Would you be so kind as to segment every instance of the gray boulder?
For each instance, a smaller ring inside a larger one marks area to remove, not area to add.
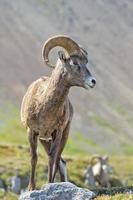
[[[28,192],[22,193],[19,199],[20,200],[89,200],[95,197],[95,194],[87,189],[85,189],[78,187],[75,185],[69,182],[63,182],[61,183],[50,183],[45,185],[42,189],[43,190],[35,190],[31,192]]]

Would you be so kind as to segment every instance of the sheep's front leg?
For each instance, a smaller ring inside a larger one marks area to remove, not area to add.
[[[29,135],[30,150],[31,156],[31,172],[29,181],[28,190],[31,191],[35,189],[35,172],[37,161],[37,134],[34,132],[30,130],[28,131]]]
[[[52,141],[49,154],[49,160],[48,175],[48,182],[50,182],[50,183],[54,182],[54,179],[58,168],[59,162],[59,153],[61,140],[62,136],[62,132],[59,131],[58,133],[57,131],[54,141]]]

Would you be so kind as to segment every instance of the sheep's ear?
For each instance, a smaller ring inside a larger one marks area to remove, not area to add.
[[[109,161],[109,157],[106,155],[104,156],[103,157],[104,161],[107,162]]]
[[[63,51],[59,51],[58,53],[60,60],[66,61],[66,56],[64,52]]]

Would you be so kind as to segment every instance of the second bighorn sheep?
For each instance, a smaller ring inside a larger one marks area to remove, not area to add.
[[[100,186],[105,187],[111,187],[110,179],[110,175],[112,172],[113,171],[111,166],[108,163],[108,158],[109,160],[108,156],[104,156],[102,157],[98,155],[93,155],[95,156],[92,156],[90,163],[90,165],[88,166],[86,171],[85,174],[86,177],[85,184],[91,186],[91,187],[95,187],[97,182]],[[94,163],[92,162],[96,160],[96,161],[98,162]]]
[[[54,180],[57,170],[59,170],[61,181],[67,181],[67,176],[65,166],[65,161],[61,158],[61,154],[64,148],[68,138],[69,130],[72,117],[73,113],[73,109],[71,104],[68,98],[69,89],[73,86],[77,86],[82,87],[88,89],[89,87],[93,88],[95,86],[96,82],[95,78],[90,73],[86,66],[88,62],[87,56],[87,52],[82,48],[75,42],[70,38],[66,36],[55,36],[47,40],[44,45],[42,51],[43,57],[46,64],[54,69],[49,77],[44,76],[40,78],[31,84],[28,89],[23,99],[21,109],[21,121],[27,128],[30,146],[31,156],[31,172],[28,189],[32,191],[35,187],[35,170],[37,162],[37,141],[38,137],[48,155],[49,160],[48,169],[48,182],[54,182]],[[58,54],[59,57],[55,66],[49,63],[49,53],[53,48],[58,46],[63,47],[65,51],[59,51]]]

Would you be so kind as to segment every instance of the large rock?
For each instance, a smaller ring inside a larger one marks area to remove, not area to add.
[[[78,187],[73,184],[69,182],[63,182],[61,183],[51,183],[46,185],[41,189],[43,190],[37,190],[30,192],[26,192],[22,194],[21,195],[19,199],[20,200],[88,200],[92,199],[95,195],[95,194],[87,189],[85,189]]]

